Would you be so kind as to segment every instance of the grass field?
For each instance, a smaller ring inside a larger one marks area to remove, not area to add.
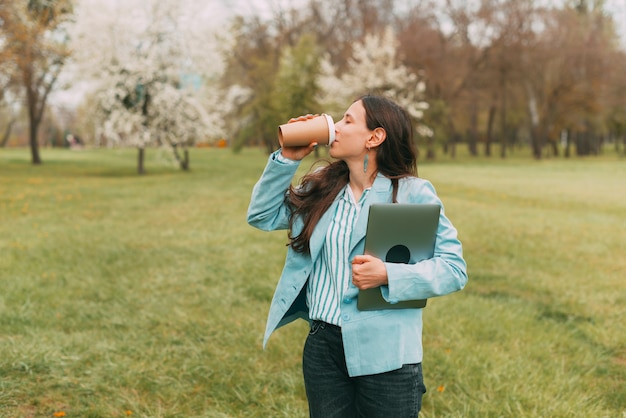
[[[253,148],[236,155],[227,150],[192,150],[192,172],[183,173],[148,151],[147,176],[135,175],[135,151],[101,150],[42,150],[44,166],[32,167],[27,149],[0,149],[0,417],[308,417],[300,367],[301,349],[308,328],[304,320],[277,331],[264,352],[260,345],[269,303],[285,257],[285,232],[263,233],[248,226],[244,220],[251,189],[264,167],[266,156]],[[613,156],[535,161],[528,158],[444,160],[420,165],[420,175],[433,181],[449,215],[459,230],[469,268],[470,281],[463,292],[430,301],[424,313],[424,371],[427,388],[421,417],[626,417],[626,227],[626,161]]]

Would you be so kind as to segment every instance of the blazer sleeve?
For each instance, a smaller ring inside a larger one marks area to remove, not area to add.
[[[247,222],[252,226],[265,231],[285,229],[289,228],[289,219],[290,213],[288,205],[284,201],[292,180],[300,163],[296,161],[287,161],[278,159],[279,149],[270,156],[262,175],[254,187],[247,213]]]
[[[407,300],[430,298],[447,294],[463,289],[468,279],[466,262],[463,257],[462,245],[458,238],[457,231],[445,214],[443,205],[430,182],[420,179],[414,179],[408,198],[411,203],[435,203],[440,205],[441,209],[434,253],[432,258],[413,264],[407,264],[385,263],[388,276],[388,285],[381,287],[384,298],[391,303]]]

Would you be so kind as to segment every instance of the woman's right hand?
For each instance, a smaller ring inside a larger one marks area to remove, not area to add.
[[[318,143],[314,142],[306,146],[284,146],[281,139],[279,137],[279,141],[281,148],[281,152],[284,157],[293,160],[300,161],[308,155],[317,147]],[[305,115],[290,119],[287,123],[291,123],[311,119],[318,115],[307,114],[309,115]]]

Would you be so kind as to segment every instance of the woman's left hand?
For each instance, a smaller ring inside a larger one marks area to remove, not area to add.
[[[361,290],[373,288],[388,284],[388,280],[386,268],[382,260],[369,255],[357,255],[352,262],[352,281],[355,286]]]

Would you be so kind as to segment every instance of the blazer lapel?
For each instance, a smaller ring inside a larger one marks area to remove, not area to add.
[[[391,181],[383,175],[379,173],[376,178],[368,195],[360,211],[360,213],[352,233],[350,248],[351,252],[365,237],[367,228],[367,223],[370,205],[377,203],[389,203],[391,196]]]

